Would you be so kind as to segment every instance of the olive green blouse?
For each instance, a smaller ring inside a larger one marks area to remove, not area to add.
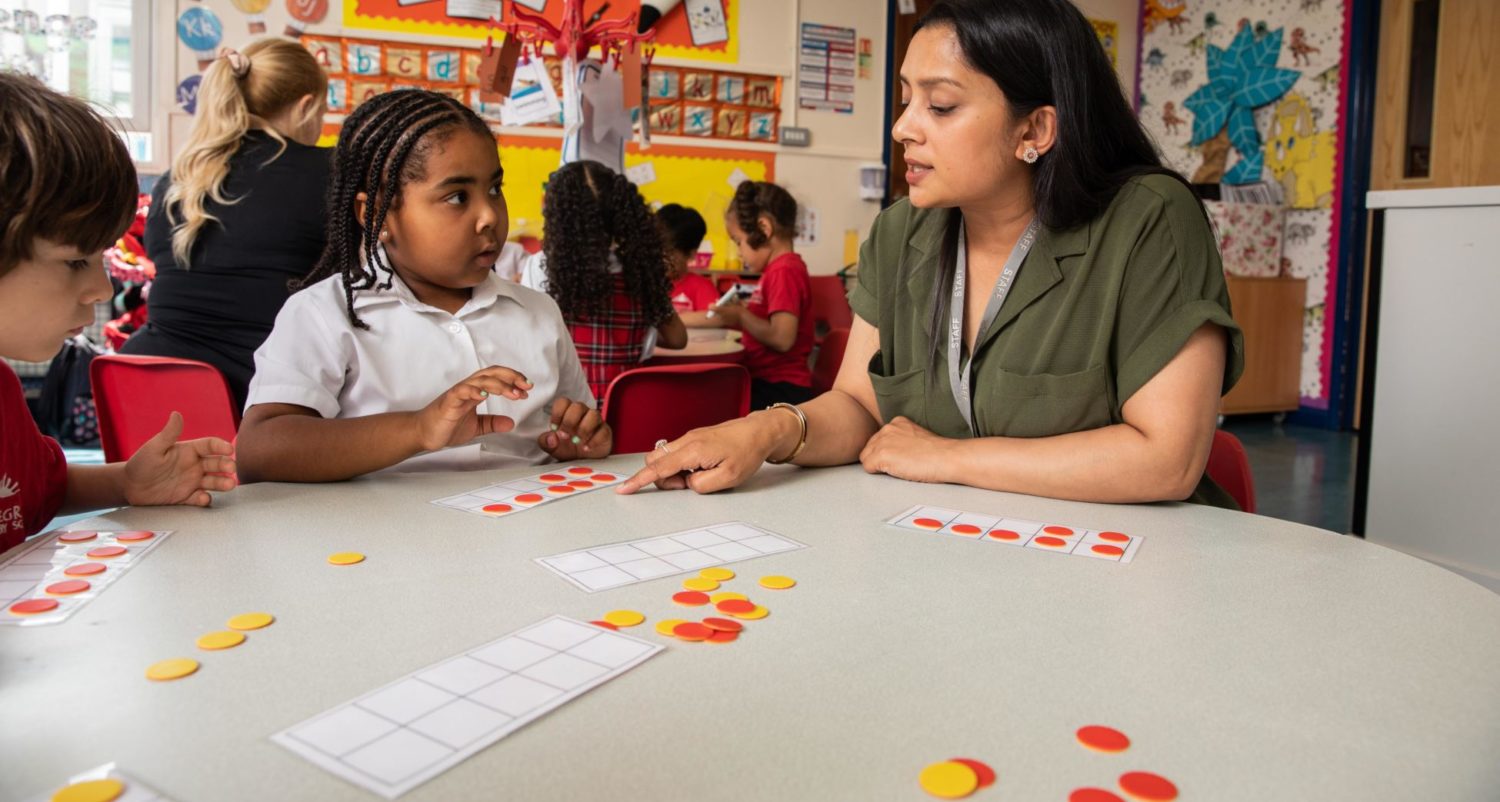
[[[1070,230],[1043,229],[1015,277],[1008,297],[991,325],[977,336],[970,362],[974,426],[983,436],[1044,437],[1123,423],[1122,406],[1181,350],[1191,334],[1207,322],[1226,330],[1229,342],[1222,393],[1232,388],[1243,368],[1243,337],[1232,316],[1217,245],[1200,203],[1186,186],[1165,175],[1131,178],[1100,217]],[[949,287],[935,288],[947,209],[917,209],[904,199],[881,213],[861,250],[858,281],[848,295],[853,311],[879,330],[880,348],[868,368],[883,419],[905,416],[938,435],[953,438],[973,436],[956,406],[949,384],[944,329],[931,331],[933,306],[946,303]],[[1205,476],[1189,500],[1236,509],[1233,499]],[[930,362],[936,336],[936,362]]]

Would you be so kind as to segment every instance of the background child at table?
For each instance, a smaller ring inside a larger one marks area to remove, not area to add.
[[[66,340],[94,322],[94,304],[110,299],[113,289],[103,266],[103,250],[123,234],[136,212],[137,184],[135,171],[121,139],[82,101],[58,94],[30,77],[0,72],[0,220],[0,356],[23,361],[48,361]],[[123,505],[185,504],[208,507],[211,491],[227,491],[235,486],[231,445],[217,437],[181,442],[182,417],[174,411],[163,429],[126,462],[99,466],[69,466],[57,441],[41,435],[28,410],[19,379],[9,366],[0,362],[0,551],[11,547],[43,528],[58,512],[79,512]]]
[[[717,301],[720,294],[708,278],[689,271],[689,265],[693,261],[706,234],[706,222],[696,210],[676,204],[667,204],[656,211],[656,220],[663,236],[672,304],[687,327],[710,327],[716,325],[704,315]]]
[[[545,295],[499,278],[492,270],[509,227],[496,144],[488,128],[469,108],[446,96],[421,89],[383,94],[362,104],[344,123],[337,149],[328,209],[328,247],[315,271],[285,305],[268,340],[256,354],[256,370],[238,443],[242,473],[247,480],[333,481],[399,465],[405,470],[495,467],[609,454],[611,430],[600,420],[558,307]]]
[[[542,253],[529,263],[522,283],[546,291],[560,306],[595,397],[602,400],[609,383],[621,373],[648,359],[656,342],[667,348],[681,348],[687,344],[686,329],[671,305],[661,236],[653,217],[634,184],[598,162],[580,161],[561,166],[547,181],[543,206],[545,233]]]
[[[811,314],[811,280],[805,263],[795,252],[797,202],[785,189],[771,183],[746,181],[738,186],[725,217],[727,232],[738,248],[745,270],[763,272],[750,300],[742,304],[736,299],[714,308],[713,322],[743,330],[744,362],[752,377],[752,409],[761,409],[778,402],[801,403],[814,397],[809,359],[814,339],[814,324]]]

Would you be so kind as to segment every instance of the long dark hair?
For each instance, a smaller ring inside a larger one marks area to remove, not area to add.
[[[353,293],[373,288],[390,289],[394,272],[380,255],[378,234],[384,227],[388,212],[399,207],[403,187],[410,181],[423,179],[426,161],[433,148],[462,127],[488,138],[493,136],[484,122],[470,109],[447,95],[415,88],[377,95],[359,106],[346,120],[340,133],[327,198],[327,243],[321,258],[308,277],[291,285],[295,291],[332,275],[341,275],[349,321],[358,328],[369,329],[353,310]],[[356,217],[353,203],[360,192],[367,194],[363,221]]]
[[[625,290],[650,326],[658,326],[674,315],[660,229],[634,183],[597,161],[580,161],[567,164],[552,174],[546,185],[543,209],[547,289],[569,323],[598,317],[607,312],[614,289],[614,277],[609,271],[609,258],[612,250],[622,267]]]
[[[1070,0],[938,0],[917,24],[916,30],[944,26],[953,30],[968,65],[996,82],[1016,119],[1044,106],[1056,107],[1057,135],[1053,146],[1032,169],[1032,188],[1037,217],[1045,227],[1061,231],[1081,225],[1101,215],[1129,179],[1146,174],[1167,174],[1187,182],[1163,164],[1153,142],[1127,102],[1115,72],[1091,25]],[[945,331],[946,298],[956,267],[961,211],[955,207],[948,212],[940,254],[940,270],[933,304],[932,331]],[[933,363],[942,338],[934,338]]]

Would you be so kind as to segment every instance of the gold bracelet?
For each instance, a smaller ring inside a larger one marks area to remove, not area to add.
[[[766,409],[771,410],[780,408],[789,410],[798,418],[800,430],[799,440],[795,448],[785,458],[778,460],[766,458],[767,464],[778,465],[788,463],[797,457],[807,444],[808,424],[806,416],[800,408],[795,405],[782,402],[777,402]]]

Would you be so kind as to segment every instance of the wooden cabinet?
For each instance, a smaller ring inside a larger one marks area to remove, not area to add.
[[[1295,411],[1299,407],[1306,280],[1295,278],[1251,278],[1226,276],[1233,314],[1244,333],[1245,363],[1243,374],[1235,387],[1222,401],[1221,412],[1226,415],[1233,414]]]

